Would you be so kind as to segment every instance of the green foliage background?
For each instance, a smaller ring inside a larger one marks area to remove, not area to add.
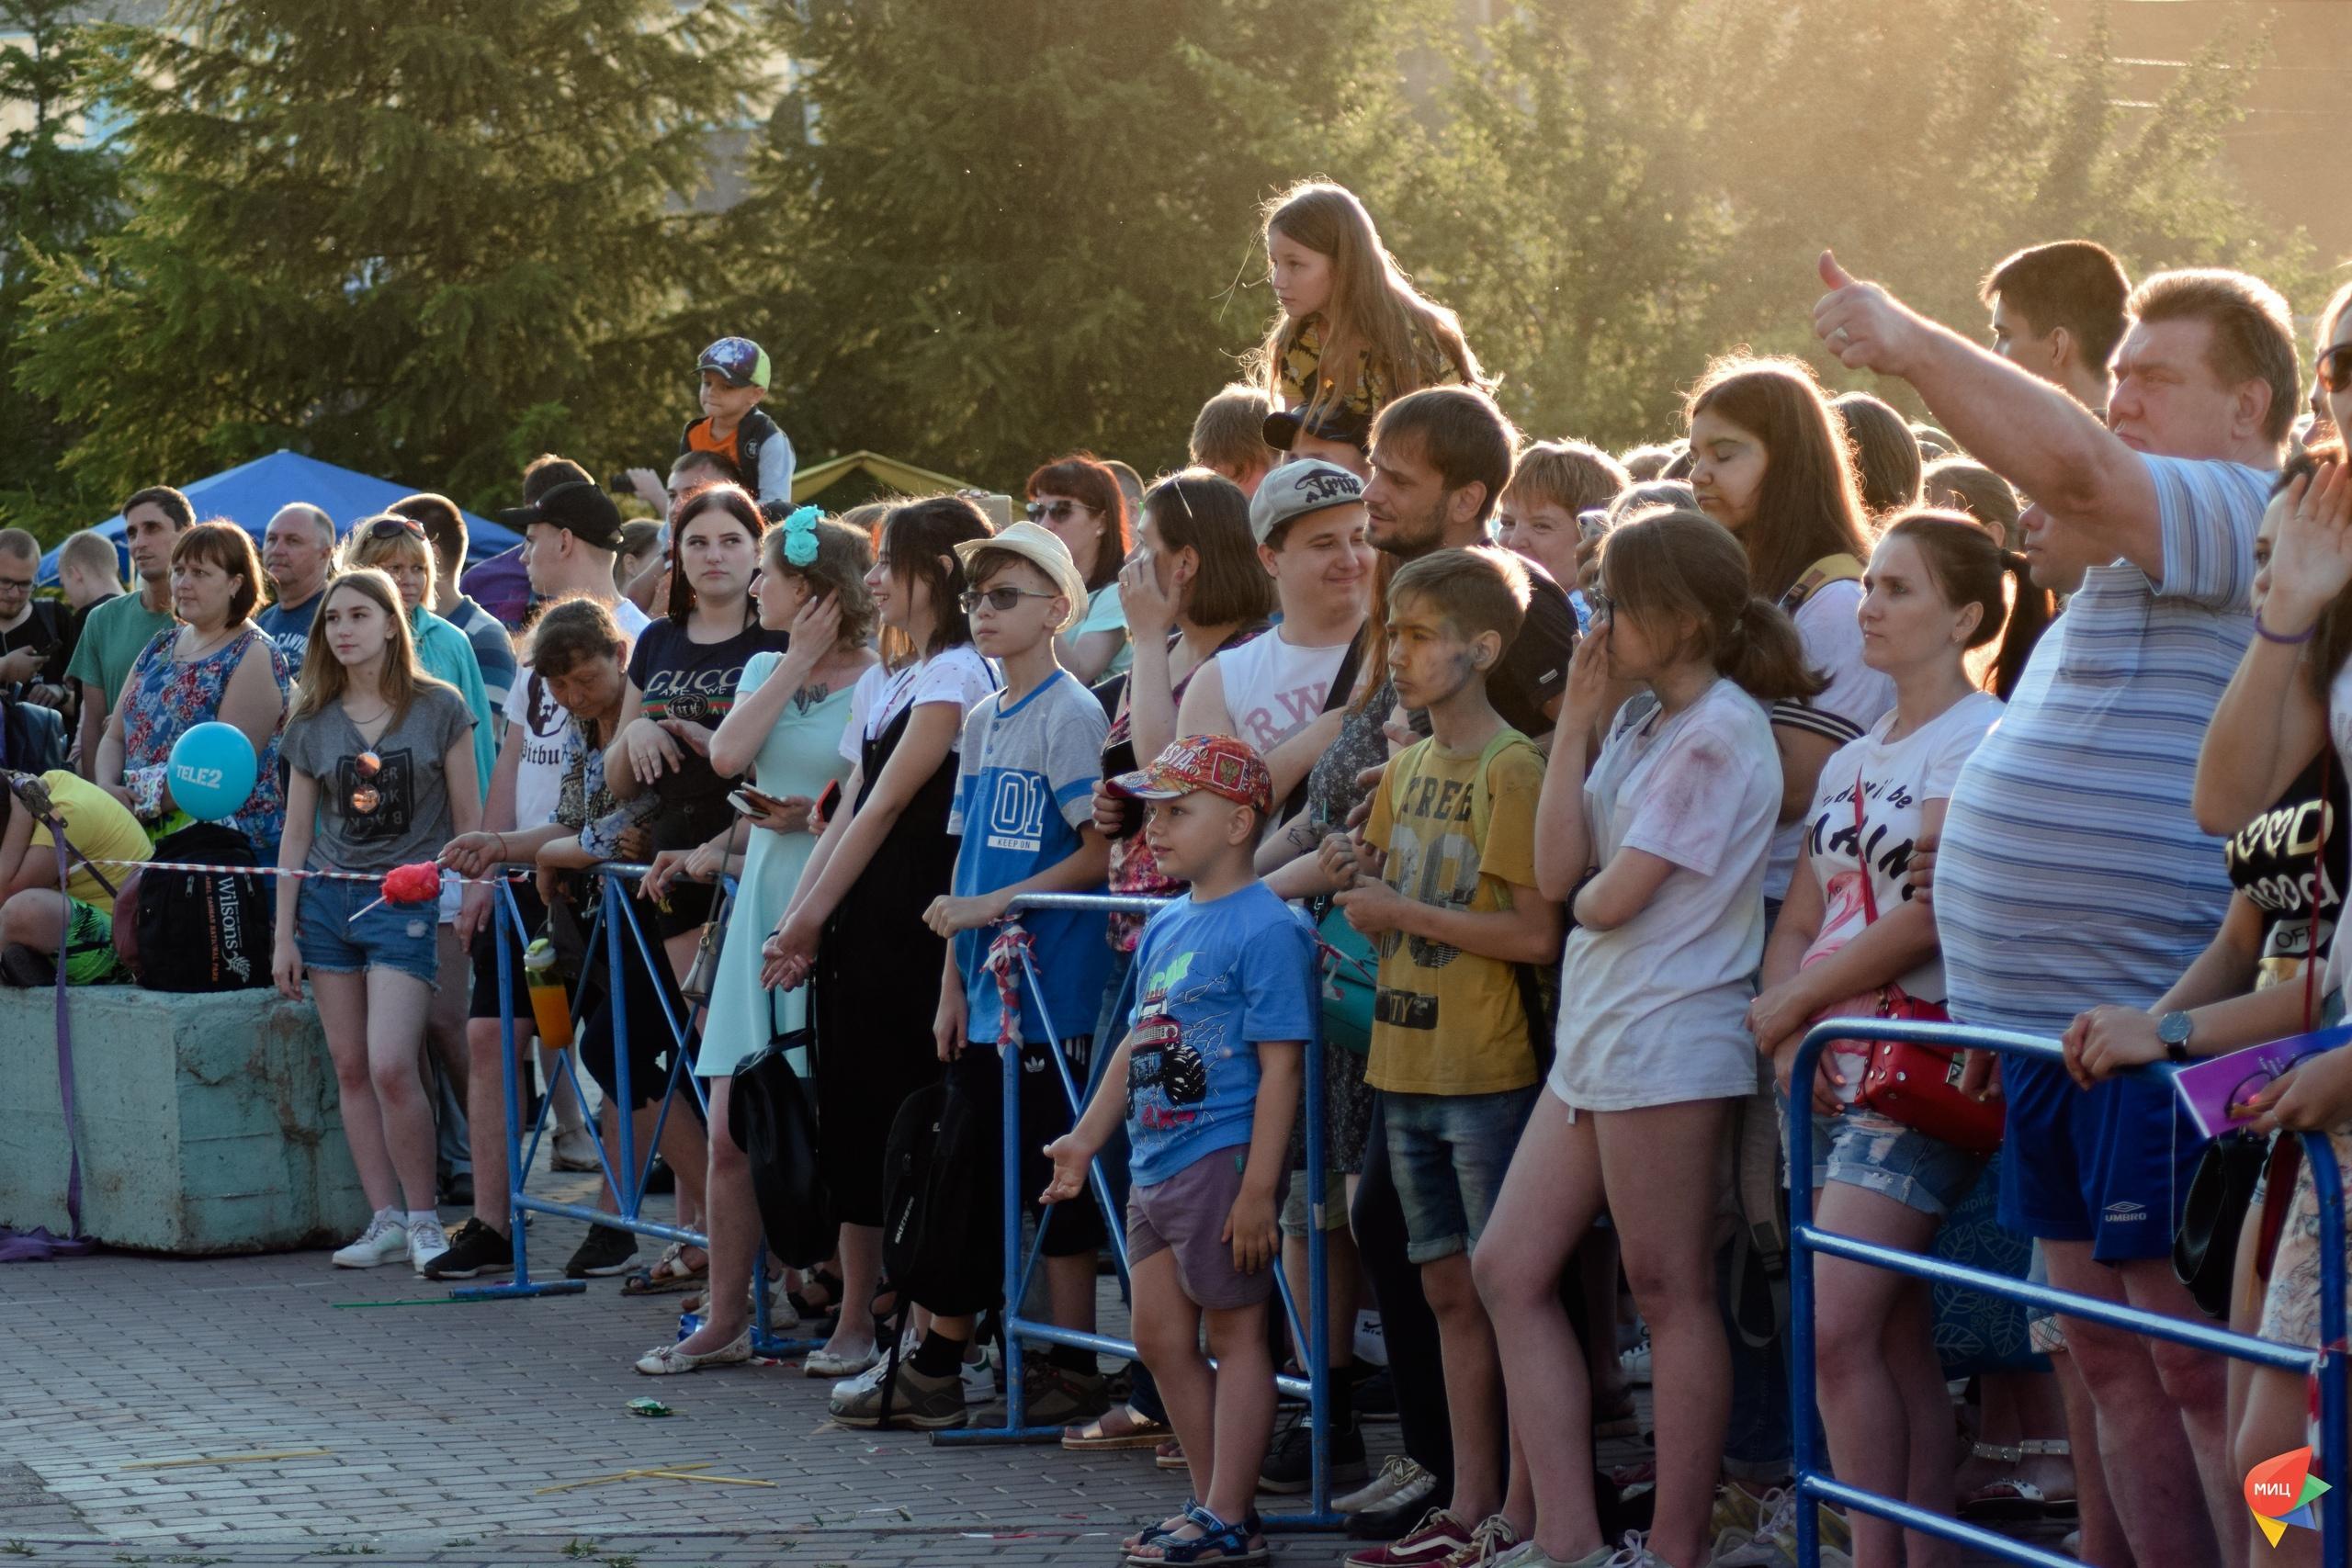
[[[1978,321],[1977,277],[2015,246],[2073,234],[2102,240],[2133,270],[2212,263],[2259,270],[2308,311],[2328,287],[2306,243],[2246,209],[2214,162],[2267,38],[2216,39],[2153,111],[2126,117],[2103,31],[2064,54],[2033,0],[1523,0],[1476,35],[1447,0],[1328,0],[1311,17],[1269,0],[421,0],[362,8],[330,0],[187,0],[160,29],[71,26],[60,0],[0,0],[0,32],[32,32],[40,48],[0,55],[0,97],[36,111],[0,155],[0,508],[51,536],[93,520],[137,483],[191,479],[284,446],[489,506],[510,499],[521,460],[552,446],[605,471],[673,451],[700,344],[730,330],[761,337],[779,372],[770,404],[807,462],[864,446],[1008,490],[1044,457],[1083,446],[1151,469],[1178,463],[1198,403],[1238,370],[1268,319],[1255,217],[1264,197],[1306,175],[1339,177],[1365,195],[1391,248],[1464,325],[1526,429],[1621,446],[1673,434],[1680,395],[1713,355],[1741,344],[1808,353],[1814,256],[1824,247],[1956,325]],[[119,130],[101,148],[82,143],[75,116],[95,102]]]

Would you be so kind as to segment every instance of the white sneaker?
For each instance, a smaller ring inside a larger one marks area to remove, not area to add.
[[[997,1351],[993,1345],[984,1344],[978,1347],[978,1359],[963,1361],[959,1370],[967,1406],[978,1407],[995,1403],[1001,1396],[996,1387],[995,1375]]]
[[[1645,1532],[1629,1531],[1623,1536],[1621,1549],[1606,1560],[1601,1568],[1672,1568],[1647,1550],[1645,1543]]]
[[[407,1229],[407,1255],[414,1271],[421,1277],[431,1264],[449,1250],[449,1242],[446,1231],[436,1219],[424,1222]]]
[[[1334,1500],[1332,1506],[1339,1512],[1351,1514],[1402,1507],[1423,1501],[1434,1491],[1437,1477],[1408,1457],[1401,1454],[1387,1458],[1378,1473],[1364,1486]]]
[[[409,1240],[404,1225],[397,1220],[376,1216],[356,1239],[332,1254],[332,1261],[335,1267],[353,1269],[372,1268],[404,1255]],[[442,1250],[447,1249],[445,1237]]]
[[[879,1385],[888,1366],[888,1357],[877,1354],[873,1363],[856,1375],[835,1382],[831,1391],[833,1397],[846,1399],[856,1393]],[[902,1337],[900,1357],[902,1361],[912,1357],[920,1339],[920,1336],[910,1323]]]
[[[1651,1384],[1653,1378],[1653,1362],[1651,1343],[1646,1334],[1634,1348],[1621,1353],[1620,1361],[1623,1378],[1628,1384],[1645,1386]]]

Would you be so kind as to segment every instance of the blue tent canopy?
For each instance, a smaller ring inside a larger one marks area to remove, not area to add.
[[[254,537],[257,548],[270,518],[288,502],[305,502],[321,507],[343,531],[360,518],[378,513],[414,490],[285,450],[182,486],[199,520],[224,518],[237,523]],[[466,513],[471,556],[477,560],[522,544],[515,532],[469,513]],[[127,553],[121,550],[125,524],[119,513],[96,525],[96,531],[115,541],[127,573]],[[45,585],[56,581],[56,552],[53,548],[41,559],[39,581]]]

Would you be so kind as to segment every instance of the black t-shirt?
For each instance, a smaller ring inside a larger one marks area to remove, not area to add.
[[[729,710],[749,659],[759,651],[785,652],[789,635],[752,625],[721,643],[694,643],[684,626],[662,617],[652,621],[639,637],[628,662],[628,675],[642,695],[642,715],[655,720],[670,717],[690,720],[715,730]],[[657,848],[684,847],[666,840],[663,824],[710,821],[714,807],[722,812],[730,783],[718,775],[705,757],[682,745],[682,768],[658,785],[664,807],[654,827]]]
[[[2296,975],[2306,957],[2325,962],[2337,924],[2347,863],[2345,780],[2328,757],[2321,757],[2307,766],[2272,807],[2227,840],[2225,853],[2232,886],[2258,908],[2262,919],[2261,968],[2265,978],[2273,982]],[[2327,774],[2325,801],[2321,800],[2323,771]]]
[[[0,657],[28,648],[51,650],[33,678],[36,682],[62,686],[78,625],[68,607],[61,603],[37,599],[29,602],[30,614],[17,627],[0,632]]]
[[[1565,590],[1541,565],[1522,558],[1531,583],[1531,599],[1519,635],[1505,650],[1488,683],[1489,699],[1501,718],[1532,739],[1550,734],[1555,723],[1544,709],[1564,693],[1568,667],[1577,641],[1577,621]]]

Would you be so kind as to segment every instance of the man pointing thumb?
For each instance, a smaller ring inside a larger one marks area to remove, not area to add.
[[[1820,278],[1828,290],[1813,309],[1815,331],[1848,367],[1868,369],[1885,376],[1906,377],[1926,322],[1878,284],[1855,280],[1826,249],[1817,261]]]

